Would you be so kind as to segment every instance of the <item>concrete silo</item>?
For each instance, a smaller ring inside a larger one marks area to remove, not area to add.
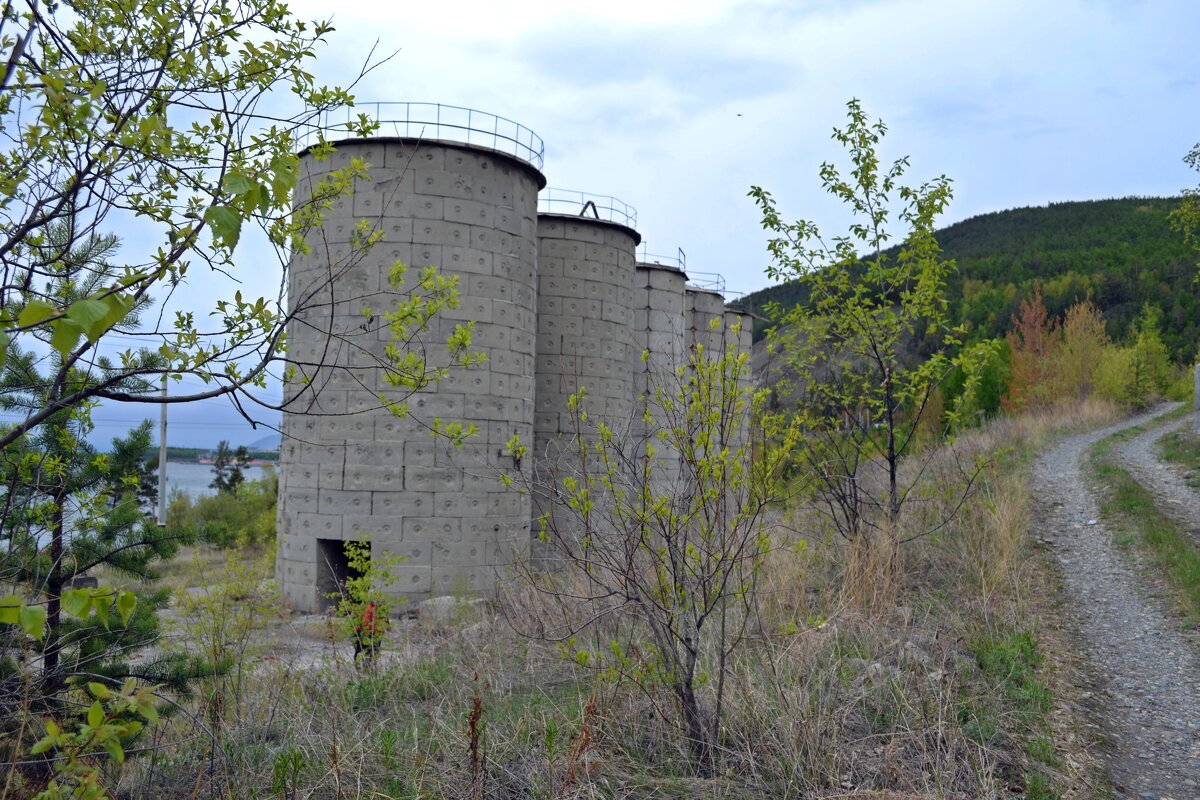
[[[673,374],[677,366],[686,363],[687,332],[688,326],[685,309],[686,272],[675,266],[642,262],[637,265],[636,277],[635,310],[633,316],[633,333],[635,348],[630,366],[637,376],[637,390],[640,394],[649,388],[648,375],[657,375],[659,382]],[[647,358],[643,360],[643,353],[648,352]]]
[[[342,542],[369,539],[373,556],[387,551],[405,559],[395,570],[397,593],[412,595],[490,589],[497,567],[505,567],[528,548],[530,507],[527,497],[503,488],[496,470],[515,467],[504,446],[514,434],[532,440],[536,325],[537,193],[543,185],[541,140],[516,123],[477,112],[423,104],[396,104],[375,109],[383,124],[374,138],[341,140],[327,162],[303,152],[295,204],[304,204],[324,174],[360,158],[371,166],[369,178],[336,202],[309,240],[312,252],[296,252],[291,265],[289,299],[294,309],[304,307],[289,329],[289,358],[299,362],[307,379],[287,384],[281,469],[277,573],[290,608],[314,611],[347,574]],[[399,395],[383,377],[390,335],[384,315],[398,292],[413,287],[416,273],[428,264],[460,280],[461,308],[443,312],[427,335],[417,343],[435,364],[445,361],[447,336],[457,321],[474,320],[473,347],[488,354],[484,365],[454,370],[439,384],[410,397],[408,419],[380,408],[379,394]],[[453,451],[430,437],[433,419],[474,422],[480,431],[461,451]],[[351,245],[361,220],[381,234],[380,242],[360,256]],[[399,288],[388,285],[388,272],[397,261],[410,265],[408,280]]]
[[[538,218],[538,326],[533,453],[534,484],[538,487],[534,497],[534,525],[549,510],[549,489],[560,481],[575,429],[567,400],[582,388],[586,390],[586,406],[591,422],[602,421],[620,433],[628,432],[633,416],[634,385],[629,363],[634,344],[631,326],[635,277],[635,251],[641,237],[634,228],[637,212],[615,198],[550,189],[541,200]]]
[[[566,415],[568,397],[585,386],[590,413],[614,424],[625,424],[632,410],[633,384],[628,366],[633,343],[631,323],[635,273],[635,249],[641,238],[625,218],[615,220],[549,211],[538,214],[539,269],[535,433],[535,450],[541,454],[549,443],[572,427]]]
[[[705,353],[710,356],[716,356],[722,351],[724,344],[725,305],[723,294],[713,289],[690,286],[685,291],[685,305],[688,322],[687,345],[691,349],[701,344]]]
[[[650,403],[651,424],[646,426],[641,417],[654,393],[660,388],[670,396],[678,382],[678,368],[687,363],[687,318],[685,312],[685,291],[687,276],[681,268],[673,264],[639,262],[636,271],[635,309],[633,315],[633,347],[629,367],[634,377],[634,392],[639,414],[635,436],[654,445],[657,456],[652,469],[660,484],[655,491],[668,490],[679,477],[678,453],[656,434],[670,423],[663,418],[661,409]]]

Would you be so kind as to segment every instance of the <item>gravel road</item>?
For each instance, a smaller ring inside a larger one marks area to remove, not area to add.
[[[1147,588],[1131,555],[1120,550],[1099,515],[1097,502],[1082,465],[1089,446],[1118,430],[1151,421],[1169,406],[1095,432],[1064,438],[1042,454],[1034,464],[1033,483],[1042,538],[1052,546],[1062,565],[1064,583],[1078,636],[1097,673],[1107,678],[1106,724],[1112,740],[1111,771],[1117,797],[1162,800],[1200,800],[1200,659],[1193,644],[1181,634],[1175,614]],[[1140,479],[1155,480],[1172,472],[1158,469],[1152,442],[1164,432],[1160,425],[1151,432],[1136,438],[1118,452]]]
[[[1182,418],[1163,425],[1157,425],[1118,446],[1117,453],[1121,462],[1136,479],[1153,494],[1157,506],[1164,512],[1189,529],[1195,537],[1200,534],[1200,493],[1187,484],[1175,467],[1160,460],[1157,443],[1165,434],[1182,428],[1191,422],[1190,418]]]

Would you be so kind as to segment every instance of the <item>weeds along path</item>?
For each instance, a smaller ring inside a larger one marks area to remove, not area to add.
[[[1089,446],[1120,430],[1149,422],[1166,412],[1159,409],[1108,428],[1062,439],[1038,457],[1033,470],[1033,490],[1043,528],[1041,535],[1057,552],[1063,568],[1064,588],[1080,640],[1098,675],[1106,678],[1108,698],[1101,706],[1112,742],[1111,773],[1118,797],[1193,800],[1200,798],[1200,657],[1181,633],[1169,609],[1144,587],[1136,566],[1114,541],[1112,533],[1099,518],[1098,503],[1083,466]]]
[[[1186,527],[1194,541],[1200,542],[1200,493],[1185,481],[1179,470],[1160,459],[1157,442],[1163,435],[1192,424],[1191,416],[1184,416],[1165,425],[1156,425],[1117,446],[1116,453],[1120,462],[1154,498],[1156,506],[1164,513]]]

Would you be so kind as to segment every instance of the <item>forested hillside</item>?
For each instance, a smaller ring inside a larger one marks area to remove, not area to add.
[[[1111,338],[1122,339],[1146,300],[1162,310],[1163,338],[1175,361],[1191,360],[1200,330],[1200,304],[1196,282],[1196,256],[1170,226],[1168,216],[1179,200],[1164,198],[1130,198],[1114,200],[1055,203],[1045,207],[1021,208],[986,214],[957,223],[937,232],[946,258],[957,260],[958,270],[949,281],[948,292],[956,320],[969,322],[973,338],[998,337],[1006,333],[1023,297],[1040,281],[1048,312],[1058,318],[1071,304],[1089,297],[1102,309]],[[773,301],[785,306],[804,301],[798,284],[788,283],[747,295],[744,307],[760,312]]]

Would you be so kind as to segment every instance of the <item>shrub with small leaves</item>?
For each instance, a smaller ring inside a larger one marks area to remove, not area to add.
[[[145,724],[157,722],[158,716],[152,687],[138,687],[136,680],[130,677],[116,692],[102,683],[93,681],[86,684],[86,691],[92,700],[84,720],[73,730],[65,729],[51,719],[45,723],[45,734],[31,749],[32,755],[45,755],[53,759],[54,776],[43,790],[36,795],[35,800],[99,800],[108,796],[102,782],[103,775],[95,762],[96,753],[101,750],[119,765],[126,758],[125,743],[142,731]]]

